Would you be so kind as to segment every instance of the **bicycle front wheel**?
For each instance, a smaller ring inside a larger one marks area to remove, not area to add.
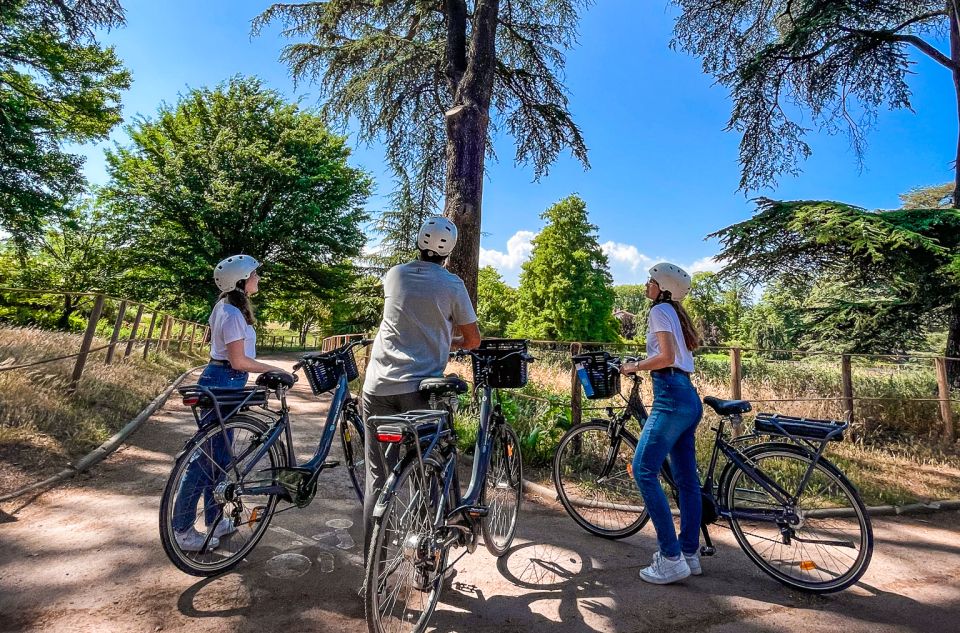
[[[350,479],[359,500],[363,501],[365,482],[365,460],[364,441],[362,421],[357,415],[344,415],[340,418],[340,431],[345,461]]]
[[[730,523],[736,539],[746,554],[766,573],[787,586],[813,593],[828,593],[842,590],[854,584],[864,573],[872,557],[873,537],[870,519],[855,487],[835,466],[822,458],[816,464],[792,511],[780,503],[743,470],[731,463],[722,491],[731,514]],[[765,443],[751,447],[744,452],[754,466],[789,494],[797,493],[813,459],[809,452],[795,445],[776,443]],[[797,517],[791,521],[784,518],[791,514]]]
[[[269,524],[278,501],[278,496],[256,491],[272,484],[275,469],[285,465],[280,443],[274,443],[263,455],[259,455],[268,428],[256,418],[238,415],[225,422],[223,428],[217,423],[199,431],[176,461],[162,495],[159,521],[162,546],[172,563],[184,572],[198,576],[209,576],[226,571],[237,565],[261,539]]]
[[[492,444],[489,468],[485,484],[482,503],[487,506],[488,514],[482,519],[481,526],[484,542],[489,552],[496,557],[504,555],[512,543],[516,532],[522,496],[522,462],[519,441],[515,431],[505,422],[499,426],[495,433]]]
[[[608,422],[595,420],[572,428],[562,439],[553,462],[553,477],[560,501],[570,516],[587,531],[602,537],[614,539],[630,536],[642,528],[649,518],[643,501],[632,474],[632,464],[637,442],[629,433],[625,432],[611,440]]]
[[[415,459],[410,459],[396,478],[385,487],[378,504],[386,503],[383,515],[375,519],[368,555],[365,584],[365,610],[369,633],[418,633],[426,628],[439,600],[442,583],[441,573],[446,563],[446,550],[438,545],[435,526],[436,506],[443,488],[440,472],[431,464],[422,465]]]

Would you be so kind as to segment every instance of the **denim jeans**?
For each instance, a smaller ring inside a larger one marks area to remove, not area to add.
[[[173,526],[176,531],[183,531],[193,526],[196,520],[197,503],[202,495],[204,501],[204,519],[207,526],[211,525],[216,519],[220,509],[214,499],[213,492],[223,473],[222,467],[228,464],[230,457],[227,449],[229,438],[225,441],[222,433],[211,440],[205,450],[212,458],[214,463],[198,452],[194,452],[180,485],[174,507]],[[247,381],[248,373],[222,366],[210,364],[204,370],[198,382],[202,387],[226,389],[242,389]],[[201,426],[217,416],[212,410],[201,411]]]
[[[649,417],[643,429],[633,461],[633,473],[656,532],[660,551],[664,556],[675,557],[681,553],[692,554],[699,552],[699,534],[702,510],[701,492],[695,452],[695,431],[703,412],[702,403],[688,376],[679,373],[665,374],[652,373],[654,399]],[[659,471],[668,455],[673,476],[678,488],[681,520],[680,540],[678,540],[668,502],[658,478]]]

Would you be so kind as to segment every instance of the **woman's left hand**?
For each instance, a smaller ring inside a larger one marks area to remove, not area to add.
[[[620,373],[624,375],[631,375],[637,372],[637,363],[627,362],[629,363],[623,363],[620,367]]]

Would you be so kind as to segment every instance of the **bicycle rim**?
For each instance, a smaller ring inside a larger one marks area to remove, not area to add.
[[[342,416],[340,424],[340,429],[345,461],[350,479],[358,498],[362,503],[365,487],[365,457],[363,436],[360,431],[362,423],[359,419],[348,416]]]
[[[514,430],[506,424],[502,424],[497,431],[491,450],[490,464],[485,483],[482,503],[488,507],[488,515],[482,519],[481,527],[486,547],[491,554],[498,557],[503,555],[509,548],[515,535],[519,516],[522,494],[522,462],[519,441]]]
[[[428,465],[423,472],[417,461],[412,460],[403,468],[399,477],[383,494],[390,494],[384,514],[375,521],[371,540],[365,583],[365,609],[368,628],[371,633],[416,633],[425,629],[439,600],[442,583],[440,575],[446,560],[445,551],[435,548],[436,534],[433,524],[435,516],[435,503],[442,487],[437,471]]]
[[[196,576],[208,576],[223,572],[237,565],[253,548],[262,537],[273,515],[278,499],[275,495],[238,495],[229,500],[223,500],[223,486],[240,486],[268,485],[272,482],[274,469],[284,465],[278,442],[253,464],[259,446],[267,429],[259,420],[237,416],[225,422],[224,429],[217,425],[198,433],[175,464],[165,488],[161,503],[160,524],[161,542],[170,560],[181,570]],[[207,539],[224,520],[232,525],[235,530],[218,538],[219,543],[215,548],[202,551],[191,551],[183,546],[176,536],[177,531],[194,530]],[[234,469],[224,438],[224,431],[232,445],[238,468]],[[248,474],[238,481],[235,470],[244,471],[249,468]]]
[[[765,572],[786,585],[809,592],[824,593],[839,591],[855,583],[865,571],[872,555],[873,539],[870,520],[853,484],[831,464],[820,459],[795,509],[801,523],[793,526],[732,516],[730,521],[734,534],[746,554]],[[787,491],[792,492],[798,489],[811,461],[809,454],[800,448],[788,445],[760,445],[746,452],[754,465]],[[738,468],[733,468],[725,485],[727,506],[732,511],[779,511],[784,508],[755,481]]]
[[[553,477],[560,501],[570,516],[582,527],[593,534],[608,538],[621,538],[634,534],[648,521],[648,514],[632,474],[632,462],[636,448],[636,440],[624,433],[621,437],[614,453],[606,422],[592,422],[574,428],[561,440],[553,464]]]

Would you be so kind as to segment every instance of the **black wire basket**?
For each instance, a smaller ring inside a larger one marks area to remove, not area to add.
[[[620,392],[620,373],[618,368],[609,364],[613,357],[605,351],[583,353],[573,356],[572,359],[585,394],[588,399],[595,400],[611,398]]]
[[[348,382],[358,378],[359,372],[352,348],[346,351],[334,352],[323,354],[312,354],[302,357],[303,369],[312,390],[315,395],[332,390],[337,386],[340,373],[337,360],[342,361]]]
[[[488,384],[494,388],[520,388],[526,385],[528,379],[527,362],[524,358],[527,351],[527,341],[522,339],[484,339],[475,351],[485,357],[499,359],[516,352],[522,352],[504,360],[492,363],[488,376]],[[475,382],[482,369],[481,360],[473,356],[472,364]]]

